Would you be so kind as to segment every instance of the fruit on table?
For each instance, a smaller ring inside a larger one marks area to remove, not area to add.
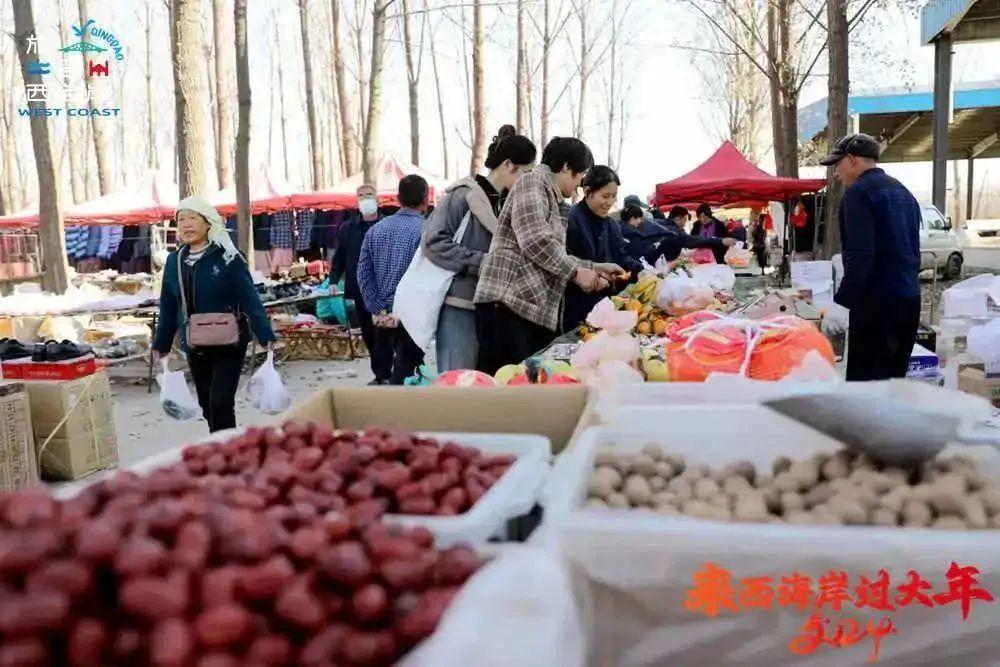
[[[1000,483],[986,479],[972,460],[964,457],[943,458],[906,467],[885,466],[845,450],[819,454],[807,460],[793,461],[781,456],[774,461],[770,474],[759,473],[749,461],[733,463],[720,470],[690,463],[654,444],[635,452],[617,448],[597,451],[587,485],[588,495],[584,509],[638,508],[670,516],[686,515],[705,519],[794,524],[836,524],[973,529],[1000,528]]]
[[[525,374],[525,366],[518,364],[510,364],[502,367],[498,370],[494,376],[497,384],[504,385],[508,384],[515,378]]]
[[[451,370],[441,374],[434,380],[433,384],[437,385],[470,387],[468,386],[496,386],[497,382],[493,377],[485,373],[473,370]]]
[[[668,364],[663,360],[658,358],[647,358],[642,361],[642,370],[648,382],[667,382],[670,380]]]
[[[432,442],[386,431],[346,432],[288,423],[283,429],[253,429],[224,443],[189,447],[180,462],[142,476],[125,471],[95,484],[70,500],[56,501],[38,486],[0,497],[0,664],[135,665],[241,664],[387,666],[432,632],[459,588],[480,566],[481,558],[465,545],[437,551],[428,529],[391,526],[374,520],[389,506],[384,497],[353,502],[341,493],[370,474],[397,464],[412,467],[435,457],[431,470],[457,470],[456,465],[476,463],[467,475],[483,490],[510,460],[451,443],[429,449]],[[217,475],[191,471],[211,457],[221,457],[224,466]],[[439,503],[462,507],[469,500],[450,489]],[[319,462],[296,454],[315,449],[321,453]],[[424,497],[438,505],[436,493],[427,487]],[[103,550],[84,536],[101,536]],[[39,556],[29,563],[19,555],[26,552]],[[349,483],[327,484],[338,477]],[[377,511],[355,511],[360,505]]]

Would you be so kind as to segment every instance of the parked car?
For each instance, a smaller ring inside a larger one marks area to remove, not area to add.
[[[965,259],[966,266],[989,271],[996,273],[1000,271],[1000,219],[975,219],[965,221],[958,233]]]
[[[939,210],[933,205],[922,205],[921,209],[922,215],[920,233],[921,268],[925,270],[932,268],[940,272],[945,279],[956,278],[960,276],[964,260],[964,256],[958,235],[954,230],[950,219],[943,216]]]

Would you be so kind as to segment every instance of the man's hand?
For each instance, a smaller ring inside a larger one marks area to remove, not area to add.
[[[624,269],[615,263],[595,263],[593,266],[594,271],[601,275],[602,277],[610,279],[613,278],[618,277],[625,273]]]
[[[727,247],[732,247],[739,243],[738,239],[730,238],[723,238],[722,241],[723,245]]]
[[[594,270],[581,267],[576,270],[572,278],[573,282],[583,290],[587,292],[596,291],[602,279],[598,273]]]

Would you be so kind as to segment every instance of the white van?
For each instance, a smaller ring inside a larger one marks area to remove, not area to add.
[[[964,260],[963,250],[960,244],[958,234],[954,231],[951,221],[940,213],[938,209],[932,205],[926,204],[921,206],[920,248],[921,252],[921,268],[926,270],[933,268],[939,271],[945,279],[956,278],[960,276]]]

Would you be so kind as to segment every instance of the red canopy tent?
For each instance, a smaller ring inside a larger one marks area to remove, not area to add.
[[[69,225],[90,225],[135,224],[159,222],[172,216],[178,202],[178,189],[172,178],[163,173],[150,173],[134,186],[89,201],[67,206],[64,212],[64,224]],[[17,213],[0,218],[0,228],[33,228],[39,225],[38,207],[37,202]]]
[[[383,156],[375,166],[374,186],[376,190],[379,206],[400,206],[397,197],[399,180],[406,175],[415,174],[422,176],[428,182],[431,201],[435,201],[438,195],[443,194],[446,184],[439,177],[415,165],[403,161],[393,156]],[[335,186],[324,190],[294,194],[290,197],[294,208],[340,209],[352,209],[357,207],[356,189],[365,183],[364,174],[359,172],[343,180]]]
[[[258,171],[250,176],[249,192],[251,205],[251,213],[267,213],[292,208],[291,197],[292,189],[282,180],[265,171]],[[235,185],[205,195],[205,199],[217,209],[220,215],[225,217],[236,213],[237,207],[237,199]]]
[[[721,206],[740,202],[779,201],[808,192],[815,192],[827,186],[825,179],[798,179],[772,176],[751,163],[739,152],[733,144],[727,141],[705,162],[693,170],[674,180],[657,184],[653,201],[657,207],[686,202],[698,202]]]

